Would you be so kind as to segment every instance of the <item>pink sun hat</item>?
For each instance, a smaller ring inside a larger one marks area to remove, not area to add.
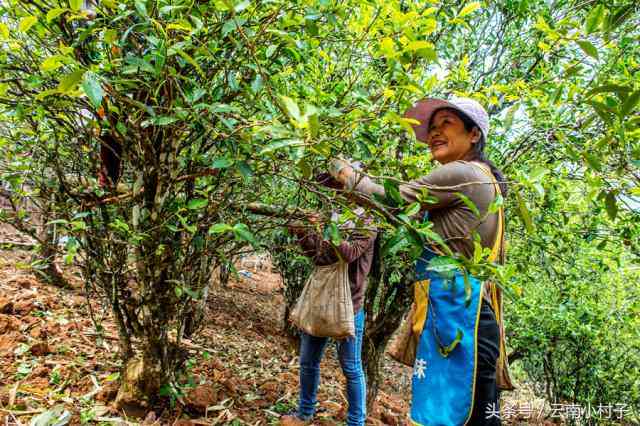
[[[433,98],[428,98],[418,101],[415,105],[405,112],[404,117],[414,119],[421,123],[412,125],[417,139],[421,141],[427,141],[428,126],[432,116],[437,110],[445,108],[450,108],[461,112],[468,116],[480,129],[486,140],[488,136],[489,126],[489,118],[487,112],[481,104],[473,99],[461,97],[453,97],[448,100]]]

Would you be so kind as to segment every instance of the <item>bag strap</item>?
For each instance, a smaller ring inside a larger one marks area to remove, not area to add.
[[[488,283],[490,295],[491,303],[500,330],[499,347],[499,355],[496,366],[497,382],[497,386],[503,390],[514,390],[508,370],[508,357],[506,351],[506,339],[504,327],[502,320],[502,296],[501,291],[495,283]],[[504,258],[504,235],[505,229],[504,220],[504,208],[500,207],[498,213],[498,230],[495,243],[490,256],[488,260],[492,262],[496,261],[501,252]],[[501,194],[500,188],[493,174],[485,164],[480,164],[476,162],[472,162],[491,178],[497,195]]]
[[[490,254],[488,258],[489,263],[497,261],[500,256],[504,246],[504,233],[505,227],[504,220],[504,208],[500,207],[497,213],[498,215],[498,227],[495,240]],[[490,178],[494,187],[497,196],[502,194],[498,183],[490,169],[483,163],[472,161],[464,161],[477,167],[486,175]],[[439,255],[443,256],[444,252],[435,245],[431,245],[432,250]]]

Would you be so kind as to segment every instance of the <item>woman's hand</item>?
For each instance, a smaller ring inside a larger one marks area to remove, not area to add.
[[[299,221],[291,223],[287,225],[288,230],[293,234],[297,236],[304,236],[308,232],[310,227],[307,225],[305,225]],[[314,213],[307,215],[306,218],[310,225],[318,225],[321,221],[321,215]]]
[[[290,233],[291,234],[295,236],[299,237],[303,236],[306,232],[306,228],[301,222],[297,221],[287,225],[287,228]]]
[[[312,213],[307,215],[307,220],[308,220],[310,224],[315,225],[320,223],[321,222],[321,218],[320,214],[314,213]]]
[[[341,183],[347,187],[348,183],[355,174],[354,170],[350,163],[344,160],[340,159],[333,159],[330,163],[329,168],[329,172],[331,176]]]

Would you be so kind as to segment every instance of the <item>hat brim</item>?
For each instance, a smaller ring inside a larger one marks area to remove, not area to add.
[[[428,98],[419,101],[412,107],[405,112],[404,118],[411,118],[421,123],[417,124],[412,124],[413,130],[417,139],[423,142],[427,142],[428,127],[433,114],[438,110],[445,108],[450,108],[465,113],[458,106],[446,100],[434,98]]]

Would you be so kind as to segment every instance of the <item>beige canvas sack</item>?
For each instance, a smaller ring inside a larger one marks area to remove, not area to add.
[[[318,337],[329,337],[340,339],[355,336],[354,315],[348,273],[348,264],[340,261],[333,264],[324,266],[316,266],[313,272],[307,281],[299,298],[290,315],[290,321],[301,330],[310,335]]]
[[[415,311],[415,304],[413,304],[406,318],[404,318],[400,326],[396,331],[388,345],[387,350],[388,355],[397,361],[405,365],[412,367],[414,366],[417,351],[418,341],[420,336],[413,332],[413,327]]]

